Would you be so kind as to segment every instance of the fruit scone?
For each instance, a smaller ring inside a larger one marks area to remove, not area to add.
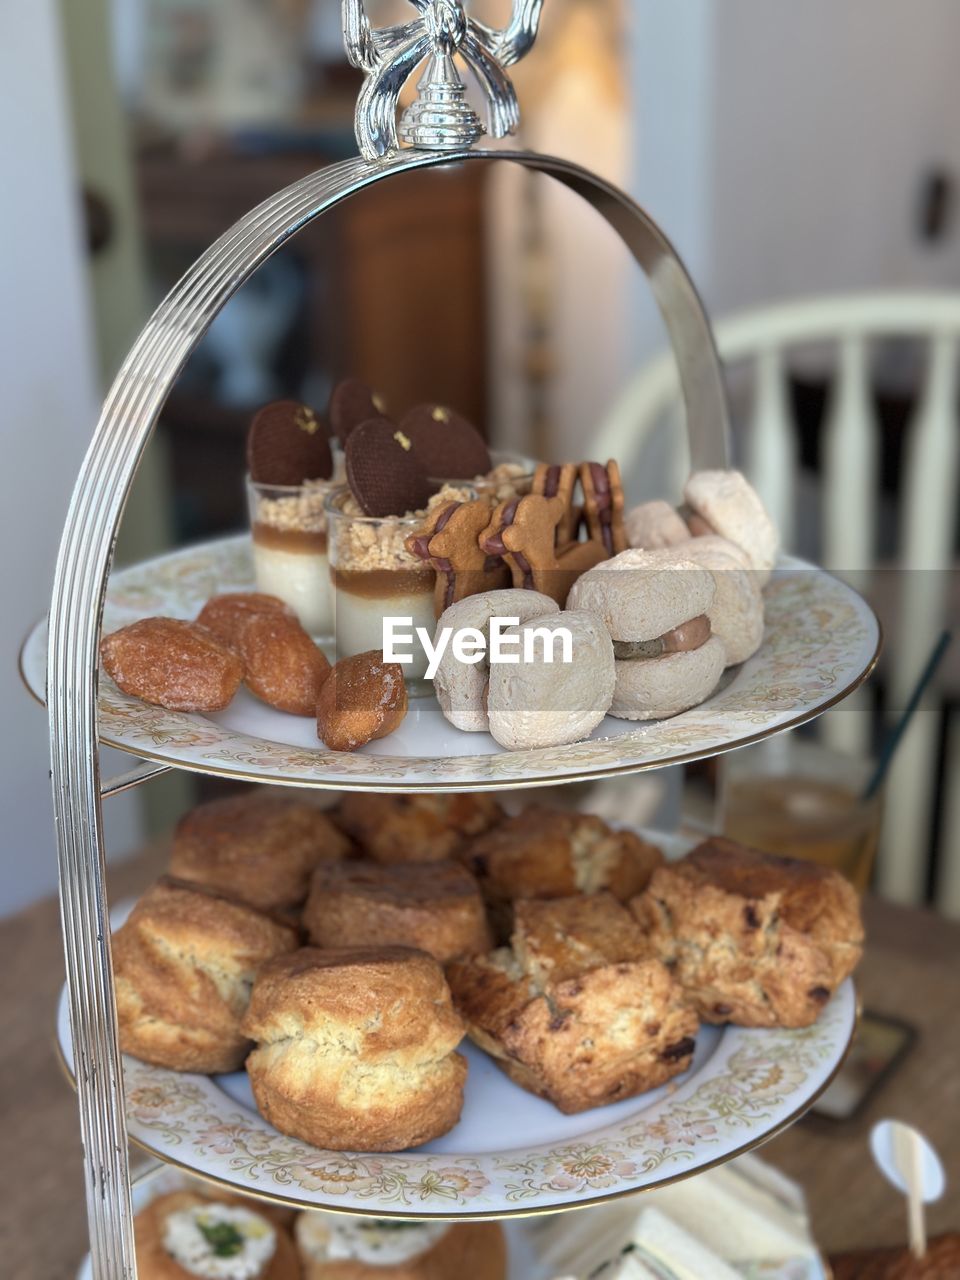
[[[507,936],[512,926],[511,906],[516,900],[532,898],[551,899],[606,890],[623,903],[646,888],[654,870],[664,861],[660,850],[631,831],[617,831],[595,815],[533,805],[471,842],[460,854],[460,859],[477,879],[501,938]]]
[[[170,874],[235,896],[265,911],[293,911],[300,907],[307,896],[313,871],[323,862],[340,862],[351,854],[351,842],[312,800],[294,791],[284,795],[258,788],[203,804],[182,817],[174,832],[170,866]]]
[[[337,810],[336,819],[343,830],[356,841],[364,855],[384,864],[411,862],[433,862],[446,860],[457,855],[466,842],[496,826],[503,818],[503,810],[492,796],[484,794],[430,794],[393,796],[373,793],[347,793]]]
[[[468,1063],[455,1051],[464,1033],[440,964],[425,952],[403,947],[344,947],[327,950],[304,948],[263,965],[253,988],[242,1031],[258,1044],[245,1061],[257,1108],[280,1132],[330,1150],[395,1151],[419,1145],[448,1132],[459,1119]]]
[[[563,1113],[572,1114],[624,1099],[661,1085],[691,1064],[699,1021],[666,966],[658,959],[630,913],[609,893],[549,900],[519,900],[515,905],[516,921],[511,946],[448,966],[447,974],[455,1005],[466,1023],[469,1036],[520,1086],[553,1102]]]
[[[141,897],[124,925],[112,936],[120,1048],[140,1060],[179,1071],[213,1073],[239,1070],[251,1046],[241,1027],[254,981],[262,965],[274,957],[296,950],[299,935],[292,925],[235,898],[201,885],[164,876]]]
[[[380,865],[369,862],[354,862],[317,867],[302,918],[312,944],[320,947],[388,945],[407,946],[427,952],[443,964],[459,957],[489,951],[492,943],[482,898],[476,880],[457,862]]]
[[[722,837],[705,841],[679,861],[658,868],[645,892],[629,905],[654,947],[704,1021],[756,1027],[802,1027],[812,1025],[841,982],[852,973],[862,954],[864,935],[857,892],[839,873],[816,864],[759,852]]]

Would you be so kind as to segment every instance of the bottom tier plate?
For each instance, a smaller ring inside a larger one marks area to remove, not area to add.
[[[551,1251],[546,1247],[539,1230],[542,1221],[538,1224],[520,1221],[505,1224],[508,1260],[507,1280],[555,1280],[558,1266],[547,1260],[546,1253],[556,1254],[556,1241]],[[827,1272],[818,1258],[796,1258],[779,1263],[764,1263],[736,1268],[750,1280],[827,1280]],[[162,1169],[142,1178],[133,1188],[133,1205],[135,1214],[147,1207],[157,1196],[191,1187],[191,1180],[176,1170]],[[76,1280],[93,1280],[91,1260],[88,1254],[79,1267]]]
[[[280,1134],[257,1113],[245,1072],[211,1077],[182,1073],[123,1058],[129,1137],[161,1160],[241,1192],[298,1205],[374,1215],[463,1219],[549,1213],[660,1186],[722,1163],[766,1141],[799,1118],[831,1081],[849,1049],[858,1017],[854,983],[843,983],[813,1028],[789,1031],[702,1026],[691,1070],[664,1087],[607,1107],[568,1117],[511,1082],[484,1053],[466,1042],[469,1071],[462,1119],[449,1134],[418,1149],[392,1154],[326,1152]],[[74,1076],[68,1000],[65,988],[58,1006],[57,1037],[65,1065]],[[684,850],[677,838],[654,836],[670,856]],[[116,928],[129,907],[113,914]]]

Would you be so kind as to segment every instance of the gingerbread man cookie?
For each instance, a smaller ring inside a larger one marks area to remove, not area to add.
[[[491,506],[486,500],[478,499],[470,502],[453,502],[438,509],[424,527],[406,540],[407,551],[428,563],[436,570],[435,607],[437,618],[451,605],[470,596],[510,586],[511,573],[500,556],[487,553],[480,547],[480,535],[490,522]]]
[[[536,467],[531,492],[548,498],[558,497],[565,503],[565,511],[557,527],[557,545],[561,547],[577,539],[582,513],[582,509],[574,503],[574,495],[578,477],[578,465],[573,463],[554,465],[541,463]]]
[[[604,545],[601,541],[569,542],[564,546],[557,546],[557,529],[568,517],[569,508],[562,498],[532,494],[499,504],[479,539],[481,549],[489,555],[501,555],[510,569],[514,587],[537,591],[554,599],[562,608],[573,583],[581,574],[609,557]]]
[[[627,549],[628,543],[624,521],[624,496],[618,464],[611,459],[605,466],[591,462],[580,463],[579,477],[584,497],[583,515],[587,525],[590,540],[602,543],[609,558]]]

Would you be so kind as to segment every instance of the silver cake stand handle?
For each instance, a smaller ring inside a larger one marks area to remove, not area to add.
[[[579,166],[546,156],[504,151],[430,152],[407,150],[378,161],[350,160],[306,177],[259,206],[217,241],[188,272],[152,317],[127,357],[108,396],[73,493],[60,548],[51,605],[47,680],[53,797],[58,842],[61,902],[94,1275],[99,1280],[124,1280],[135,1275],[121,1060],[119,1051],[106,891],[97,728],[98,650],[106,588],[120,518],[139,463],[172,386],[217,313],[258,267],[306,225],[352,196],[398,174],[450,164],[504,162],[549,175],[584,198],[622,238],[649,279],[674,347],[686,409],[692,460],[697,469],[727,465],[728,413],[721,369],[706,314],[686,270],[661,230],[627,195]]]

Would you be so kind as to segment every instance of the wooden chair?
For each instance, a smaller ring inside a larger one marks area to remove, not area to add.
[[[752,381],[752,405],[738,437],[740,462],[779,523],[787,550],[792,546],[798,513],[798,438],[790,406],[787,371],[799,348],[828,344],[835,353],[835,375],[826,415],[822,455],[820,554],[823,565],[850,577],[868,594],[877,563],[879,433],[871,387],[871,358],[877,342],[897,338],[920,340],[926,347],[926,369],[915,412],[907,430],[898,535],[897,614],[905,622],[888,636],[888,687],[893,708],[901,707],[941,628],[948,623],[960,476],[960,422],[958,418],[957,349],[960,336],[960,293],[867,293],[853,296],[827,296],[748,311],[720,320],[715,329],[719,350],[732,377],[746,366]],[[924,899],[931,863],[937,778],[940,717],[936,709],[918,713],[890,774],[877,885],[885,895],[907,903]],[[659,456],[659,480],[671,497],[680,493],[688,464],[675,369],[669,355],[654,360],[637,375],[599,430],[595,456],[619,458],[628,478],[644,456]],[[943,912],[960,917],[960,715],[955,715],[947,733],[936,899]],[[849,711],[826,716],[821,725],[830,746],[855,752],[869,749],[871,723],[867,703],[857,694]]]

